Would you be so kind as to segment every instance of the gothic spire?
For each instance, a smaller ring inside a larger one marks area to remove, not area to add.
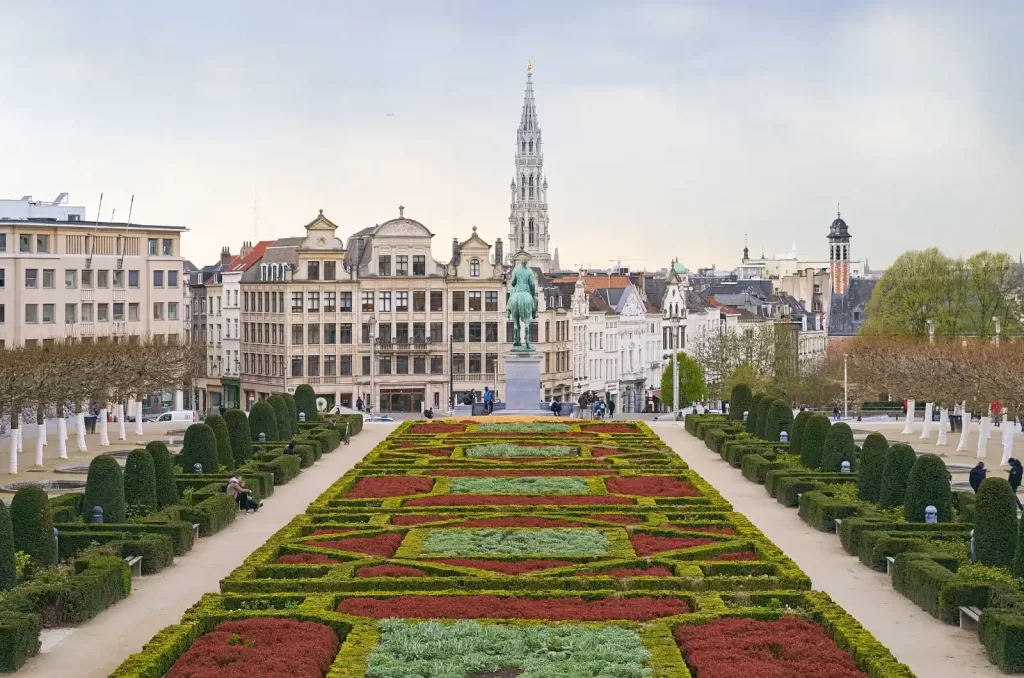
[[[520,124],[517,131],[515,153],[515,172],[510,188],[512,201],[509,222],[509,252],[525,251],[531,255],[531,263],[545,272],[549,272],[552,261],[548,228],[547,201],[548,185],[543,165],[542,135],[537,118],[532,79],[532,64],[528,62],[527,79]]]
[[[521,131],[533,130],[538,127],[532,80],[532,62],[528,61],[527,70],[527,79],[520,126]]]

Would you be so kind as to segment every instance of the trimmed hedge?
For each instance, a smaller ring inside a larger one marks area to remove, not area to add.
[[[52,518],[46,493],[38,486],[27,486],[18,490],[11,501],[10,514],[16,551],[22,551],[31,557],[30,565],[35,569],[55,564],[57,557]]]
[[[820,468],[826,439],[832,422],[824,415],[819,413],[811,416],[805,425],[801,437],[801,464],[808,469],[816,469]]]
[[[288,407],[289,417],[289,421],[292,422],[291,428],[293,436],[298,430],[298,408],[294,396],[286,392],[281,394],[281,396],[285,401]]]
[[[803,521],[821,531],[830,532],[835,531],[835,519],[844,520],[849,517],[856,515],[860,509],[858,505],[845,504],[837,500],[825,491],[812,490],[803,493],[799,499],[799,515]]]
[[[153,461],[155,476],[155,488],[158,508],[162,509],[178,502],[178,494],[175,480],[174,467],[169,450],[162,441],[150,441],[145,448],[149,453]]]
[[[801,410],[796,416],[790,429],[789,442],[789,453],[795,455],[799,456],[801,453],[802,435],[807,422],[814,414],[807,410]]]
[[[114,533],[123,533],[133,539],[141,535],[158,534],[166,536],[171,539],[175,556],[183,556],[193,547],[193,532],[191,524],[177,519],[171,520],[158,514],[154,514],[136,523],[108,524],[96,525],[84,523],[56,523],[63,544],[66,536],[83,532]]]
[[[786,402],[780,399],[777,399],[771,402],[767,410],[765,427],[764,428],[764,438],[769,441],[779,441],[782,432],[786,431],[788,435],[793,423],[793,417],[792,410]]]
[[[881,509],[890,509],[904,504],[906,495],[906,489],[910,473],[916,460],[916,455],[912,447],[903,443],[898,443],[889,447],[886,457],[878,503]]]
[[[881,433],[873,432],[866,437],[862,448],[858,470],[858,498],[862,500],[877,503],[880,497],[886,457],[889,447],[887,440]]]
[[[36,614],[21,614],[0,611],[0,672],[13,673],[20,669],[27,659],[37,654],[41,646],[39,638],[43,627],[41,617]]]
[[[278,439],[286,441],[290,440],[294,435],[297,428],[297,422],[289,422],[291,414],[286,402],[280,394],[273,394],[266,400],[273,409],[278,428]]]
[[[937,510],[937,518],[940,523],[951,522],[952,516],[950,475],[942,459],[932,454],[926,454],[917,458],[909,476],[904,506],[904,517],[907,522],[925,522],[925,507],[934,506]]]
[[[230,437],[226,422],[222,416],[217,414],[207,416],[204,423],[212,429],[214,433],[217,445],[218,469],[223,468],[227,471],[232,471],[234,468],[234,459]]]
[[[1024,671],[1024,615],[1015,610],[985,609],[981,615],[978,632],[980,641],[985,648],[991,662],[1007,673],[1018,673]]]
[[[767,395],[759,392],[752,397],[749,405],[749,409],[746,421],[745,422],[745,431],[751,434],[755,434],[758,409],[761,400],[767,397]]]
[[[14,536],[10,513],[4,502],[0,500],[0,591],[4,591],[13,587],[17,582],[17,577],[15,561],[15,547]]]
[[[768,410],[774,400],[771,396],[766,396],[759,401],[758,405],[757,418],[755,424],[755,436],[765,440],[765,429],[767,422],[767,416]]]
[[[955,573],[944,567],[927,554],[915,552],[905,552],[896,555],[892,584],[895,589],[937,618],[941,618],[940,595],[943,587],[953,583],[956,578]]]
[[[855,472],[856,450],[852,431],[849,425],[841,421],[831,426],[826,437],[821,458],[821,470],[827,472],[840,472],[843,462],[847,460],[850,464],[850,470]]]
[[[742,421],[744,417],[744,413],[750,406],[752,395],[751,390],[749,386],[743,383],[735,385],[729,399],[730,406],[729,413],[729,419],[738,421]]]
[[[305,413],[305,422],[315,422],[319,420],[319,415],[316,405],[316,395],[312,387],[307,384],[301,384],[296,388],[294,396],[297,409],[297,413]]]
[[[92,514],[94,507],[99,506],[103,508],[104,523],[125,523],[125,494],[123,474],[120,466],[114,457],[107,455],[101,455],[96,457],[90,462],[82,505],[82,515],[87,521]]]
[[[186,430],[180,459],[183,471],[187,474],[192,474],[196,464],[200,464],[204,473],[219,473],[219,460],[218,445],[216,435],[211,427],[202,423],[196,423],[190,425]]]
[[[218,532],[232,523],[236,516],[237,504],[234,498],[225,493],[219,493],[206,498],[192,506],[183,506],[180,512],[181,518],[186,521],[199,525],[199,533],[201,537],[209,536]]]
[[[1008,568],[1013,568],[1018,528],[1017,507],[1013,490],[1005,478],[990,477],[983,481],[977,493],[976,509],[974,527],[976,561],[986,565]]]
[[[280,441],[278,425],[274,409],[270,403],[266,401],[260,401],[253,404],[249,416],[249,424],[251,439],[254,442],[259,440],[259,434],[264,433],[267,442]]]
[[[124,473],[124,500],[126,506],[134,507],[144,515],[156,511],[158,507],[155,465],[152,456],[144,449],[136,449],[129,453],[126,462]]]
[[[237,468],[249,460],[252,454],[251,445],[253,439],[251,434],[248,416],[240,409],[234,408],[228,410],[224,415],[224,420],[227,427],[235,466]]]

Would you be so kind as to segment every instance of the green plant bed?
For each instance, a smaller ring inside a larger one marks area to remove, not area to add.
[[[862,516],[844,519],[839,533],[841,544],[850,555],[859,555],[862,537],[865,532],[872,531],[880,531],[905,534],[914,533],[922,537],[932,534],[942,534],[950,532],[965,534],[969,535],[972,528],[968,525],[959,523],[937,524],[929,524],[898,522],[877,516]]]
[[[236,517],[237,503],[234,498],[226,494],[218,494],[204,499],[192,506],[183,506],[180,513],[182,519],[193,524],[199,524],[199,533],[201,537],[209,536],[218,532],[232,523]]]
[[[585,478],[569,477],[545,477],[495,478],[452,478],[449,492],[455,494],[461,493],[470,494],[497,494],[530,495],[555,494],[559,495],[582,494],[588,494],[590,490]]]
[[[485,445],[479,445],[467,448],[464,453],[467,458],[552,458],[573,457],[578,455],[578,448],[561,445],[535,446],[525,446],[508,443],[496,443]]]
[[[834,532],[836,519],[844,520],[849,517],[857,514],[860,509],[859,505],[846,503],[820,491],[809,491],[803,493],[799,500],[799,515],[803,521],[820,531],[829,532]]]
[[[979,640],[985,648],[990,661],[1006,673],[1017,673],[1024,672],[1024,614],[1017,610],[986,609],[982,614],[979,626]]]
[[[824,474],[807,476],[797,475],[790,475],[779,477],[775,483],[775,496],[777,501],[784,506],[792,508],[800,505],[800,495],[806,492],[817,489],[823,489],[830,485],[852,484],[856,482],[855,474]]]
[[[605,535],[599,530],[578,530],[550,528],[516,530],[504,529],[454,530],[431,530],[422,547],[422,552],[434,557],[457,556],[493,556],[497,555],[538,556],[604,555],[609,552],[611,545]]]
[[[23,614],[0,611],[0,672],[11,673],[18,671],[28,658],[36,655],[41,647],[40,636],[43,627],[41,617],[37,614]]]
[[[142,522],[138,523],[104,524],[97,525],[82,523],[56,524],[62,540],[66,537],[80,532],[123,533],[132,537],[148,534],[159,534],[168,537],[174,546],[174,555],[181,556],[188,552],[193,547],[193,532],[191,523],[183,522]]]

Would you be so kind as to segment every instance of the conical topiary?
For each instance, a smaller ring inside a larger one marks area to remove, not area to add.
[[[146,449],[153,460],[155,480],[155,488],[158,508],[162,509],[178,502],[178,495],[173,463],[170,453],[166,445],[161,441],[152,441],[147,444]]]
[[[904,504],[908,479],[916,458],[913,448],[906,444],[898,443],[891,446],[887,452],[878,503],[881,509],[890,509]]]
[[[10,515],[14,537],[15,550],[24,552],[31,557],[31,564],[34,570],[57,563],[56,543],[54,535],[52,518],[46,493],[39,486],[27,486],[18,490],[11,502]],[[105,457],[112,461],[113,457]]]
[[[756,437],[763,439],[765,438],[765,429],[767,422],[767,413],[769,408],[774,400],[771,396],[766,396],[759,401],[758,408],[757,419],[755,423],[755,433]]]
[[[766,397],[766,394],[762,393],[756,393],[751,399],[748,409],[747,418],[745,422],[745,430],[747,433],[754,434],[756,429],[757,414],[760,401]]]
[[[952,515],[950,474],[941,458],[933,454],[926,454],[917,458],[909,475],[904,504],[904,517],[907,522],[925,522],[925,510],[929,505],[936,508],[938,522],[951,522]]]
[[[1024,520],[1020,520],[1018,530],[1013,569],[1014,578],[1020,578],[1024,577]]]
[[[749,408],[752,396],[749,386],[741,383],[734,386],[729,401],[729,419],[742,421],[744,412]]]
[[[770,403],[767,411],[764,435],[765,439],[771,441],[780,441],[782,431],[789,433],[792,426],[793,420],[792,409],[784,400],[776,399]]]
[[[285,401],[288,407],[291,436],[294,436],[298,431],[298,408],[294,397],[288,393],[282,393],[281,396]]]
[[[1018,531],[1017,508],[1014,492],[1005,478],[990,477],[983,481],[979,488],[976,496],[974,526],[975,552],[977,562],[991,566],[1007,568],[1013,568]]]
[[[887,453],[889,448],[887,440],[881,433],[873,432],[866,437],[861,452],[858,473],[858,498],[862,500],[877,503],[879,500]]]
[[[814,414],[806,409],[797,414],[790,429],[789,441],[790,445],[789,449],[789,453],[793,455],[801,455],[801,449],[802,434],[807,422]]]
[[[824,414],[814,414],[808,420],[803,429],[801,437],[801,464],[809,469],[816,469],[820,468],[825,441],[832,423]]]
[[[156,490],[156,480],[154,460],[148,451],[144,449],[137,449],[128,454],[124,471],[124,490],[126,506],[133,507],[138,514],[145,515],[155,511],[158,505]]]
[[[825,472],[841,472],[842,462],[847,460],[850,464],[850,471],[856,471],[855,465],[856,447],[851,428],[845,422],[839,422],[830,427],[824,443],[820,469]]]
[[[233,471],[234,467],[234,461],[229,432],[224,418],[221,415],[215,414],[207,417],[205,422],[214,432],[217,441],[218,461],[219,466],[222,467],[227,471]]]
[[[216,435],[211,427],[202,423],[196,423],[189,426],[186,430],[183,443],[182,453],[182,463],[184,472],[188,474],[194,473],[196,464],[201,464],[203,474],[218,473],[219,465],[219,459]]]
[[[83,516],[87,521],[92,514],[94,507],[99,506],[103,508],[104,523],[125,523],[125,492],[123,474],[120,466],[114,457],[107,455],[99,455],[92,460],[89,466],[82,508]]]
[[[0,591],[8,590],[17,583],[17,574],[15,562],[15,547],[12,523],[10,513],[6,505],[0,500]]]
[[[292,426],[290,422],[290,411],[284,398],[280,394],[276,394],[269,397],[267,401],[273,409],[278,428],[278,440],[289,440],[293,437]],[[297,421],[294,426],[297,428]]]
[[[266,441],[270,442],[279,440],[278,426],[275,413],[273,408],[266,400],[257,402],[252,406],[249,417],[249,425],[252,441],[258,441],[260,433],[264,433]]]
[[[318,412],[316,406],[316,396],[315,392],[311,386],[307,384],[297,386],[294,396],[298,413],[305,413],[305,422],[313,422],[318,420]]]
[[[224,414],[224,419],[227,426],[232,451],[236,468],[250,459],[252,455],[251,436],[248,417],[241,409],[230,409]]]

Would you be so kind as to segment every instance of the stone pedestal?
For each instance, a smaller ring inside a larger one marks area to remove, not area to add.
[[[551,415],[550,411],[544,412],[541,407],[540,387],[541,383],[541,354],[535,351],[513,351],[505,352],[505,391],[504,398],[506,414],[544,414]]]

